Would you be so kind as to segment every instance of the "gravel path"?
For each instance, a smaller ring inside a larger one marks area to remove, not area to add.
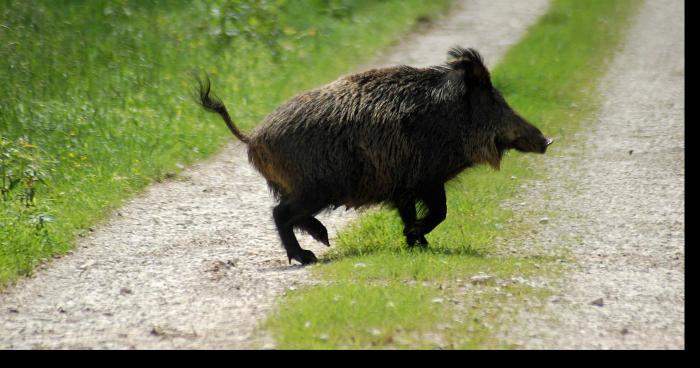
[[[599,116],[575,141],[581,142],[566,153],[560,146],[550,152],[543,169],[550,173],[549,180],[533,184],[522,202],[553,211],[554,215],[542,224],[534,223],[537,232],[530,240],[512,245],[512,252],[521,252],[525,244],[541,243],[535,253],[555,252],[559,245],[568,244],[575,263],[557,287],[558,292],[543,308],[519,315],[521,326],[506,333],[506,339],[525,348],[570,349],[683,349],[685,344],[684,229],[684,4],[681,0],[647,0],[629,32],[627,41],[618,52],[600,87],[603,103]]]
[[[274,346],[270,337],[256,332],[256,326],[270,310],[276,297],[295,284],[309,281],[308,271],[298,266],[288,266],[271,219],[272,200],[262,178],[249,166],[241,144],[232,144],[210,160],[186,170],[180,179],[152,186],[113,215],[109,221],[80,242],[74,253],[58,260],[0,294],[0,349],[51,348],[140,348],[241,348]],[[466,0],[456,6],[449,16],[408,37],[371,65],[383,65],[399,63],[423,65],[443,62],[448,48],[456,44],[474,47],[481,51],[489,65],[494,65],[500,56],[546,9],[548,1]],[[339,211],[320,218],[332,233],[354,215]],[[302,246],[319,254],[325,247],[302,235]]]

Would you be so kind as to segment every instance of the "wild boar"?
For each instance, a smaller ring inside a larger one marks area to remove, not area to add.
[[[327,85],[295,96],[272,112],[254,131],[247,136],[235,126],[224,104],[210,94],[210,81],[199,82],[198,101],[206,110],[218,113],[234,135],[248,146],[249,161],[265,178],[278,203],[273,209],[273,217],[288,258],[306,264],[318,261],[313,252],[301,248],[293,231],[295,227],[329,246],[327,229],[314,216],[322,210],[342,206],[354,208],[383,203],[395,208],[404,224],[404,233],[408,246],[429,244],[424,237],[446,218],[447,210],[444,184],[467,168],[481,164],[487,164],[498,169],[505,150],[514,149],[524,152],[544,153],[552,141],[512,109],[494,86],[481,56],[475,49],[455,47],[448,51],[448,61],[442,65],[423,68],[400,66],[370,70],[342,77]],[[423,218],[418,219],[415,206],[418,201],[428,210]]]

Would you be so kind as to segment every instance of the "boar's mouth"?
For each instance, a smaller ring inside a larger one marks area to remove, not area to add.
[[[505,148],[511,149],[515,149],[521,152],[526,153],[539,153],[544,154],[549,146],[553,143],[553,139],[542,136],[534,139],[530,138],[523,137],[516,139],[512,142]]]

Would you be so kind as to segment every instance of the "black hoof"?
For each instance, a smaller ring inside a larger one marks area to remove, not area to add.
[[[308,250],[301,249],[299,253],[291,255],[288,255],[290,265],[292,260],[293,259],[302,264],[302,265],[306,265],[311,264],[318,262],[318,260],[313,252],[312,252]]]
[[[315,238],[314,239],[324,244],[329,247],[330,247],[330,243],[329,241],[328,234],[324,232],[323,234],[319,234],[318,236],[315,236],[311,235]]]
[[[328,235],[327,231],[325,227],[321,227],[311,234],[312,237],[316,240],[326,245],[326,246],[330,246],[329,238]]]
[[[321,233],[309,232],[307,233],[312,236],[315,240],[320,242],[329,247],[331,245],[330,244],[327,232],[325,230]]]
[[[306,220],[305,220],[299,224],[300,229],[301,229],[311,236],[316,240],[326,245],[326,246],[330,246],[330,244],[327,230],[324,225],[316,219],[312,217]]]
[[[409,235],[406,235],[407,244],[409,247],[420,246],[420,247],[424,248],[428,246],[428,242],[424,235],[411,234],[407,234]]]

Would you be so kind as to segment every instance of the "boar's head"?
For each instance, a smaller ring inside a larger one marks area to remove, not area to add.
[[[495,139],[495,143],[499,151],[503,151],[509,149],[515,149],[521,152],[530,153],[545,153],[547,148],[554,140],[545,137],[539,129],[523,118],[509,106],[505,100],[497,90],[493,87],[493,99],[500,110],[500,116],[493,120],[497,127]]]
[[[527,153],[544,153],[553,140],[544,136],[540,130],[522,117],[512,109],[497,89],[492,84],[489,72],[485,66],[481,55],[475,50],[456,47],[448,52],[448,64],[460,79],[464,80],[467,87],[467,103],[471,112],[470,121],[471,125],[482,131],[487,138],[482,151],[483,159],[495,168],[499,168],[502,155],[506,150],[513,149]]]

